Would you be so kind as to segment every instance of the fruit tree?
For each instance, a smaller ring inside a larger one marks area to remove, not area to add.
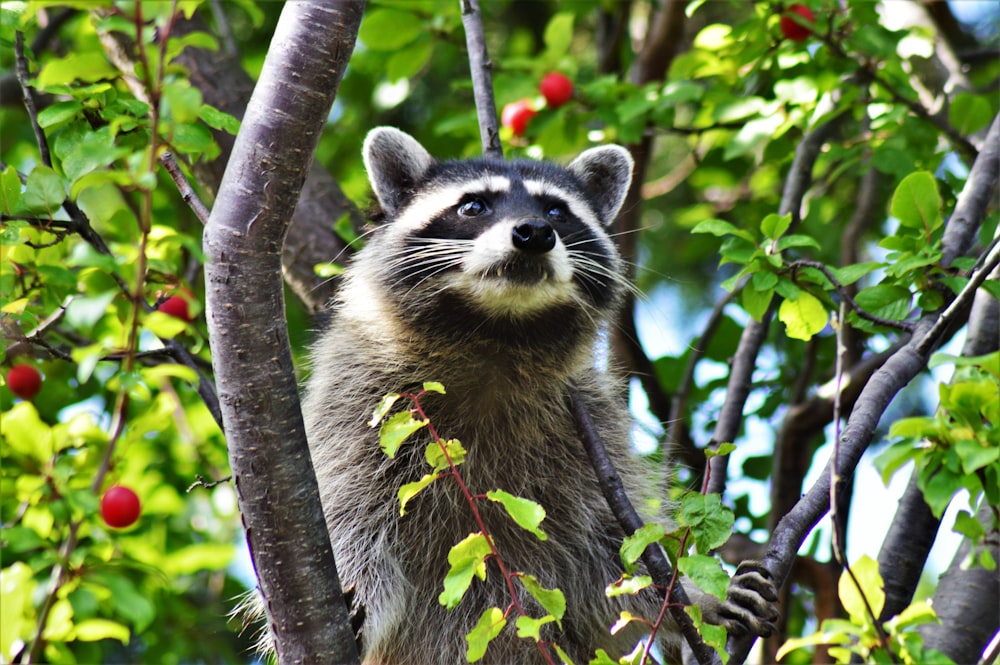
[[[635,418],[635,445],[650,467],[650,496],[638,511],[651,515],[665,499],[678,501],[680,533],[711,520],[733,535],[710,554],[690,552],[655,527],[639,532],[691,578],[713,580],[735,561],[756,558],[781,586],[782,621],[753,657],[766,662],[990,662],[1000,648],[1000,457],[998,229],[1000,13],[992,2],[611,0],[483,2],[478,32],[475,0],[301,0],[294,2],[39,1],[0,4],[0,240],[0,313],[5,344],[0,401],[0,545],[3,549],[0,663],[245,662],[254,636],[228,617],[242,591],[259,583],[267,599],[282,661],[351,662],[356,655],[349,603],[339,586],[305,447],[296,389],[305,349],[354,247],[364,242],[369,191],[359,152],[362,137],[374,125],[398,125],[442,158],[496,153],[563,161],[595,143],[622,143],[636,159],[636,178],[614,232],[638,291],[607,336],[606,359],[621,367]],[[743,662],[752,644],[702,627],[700,662]],[[594,655],[596,663],[639,662],[646,656]]]

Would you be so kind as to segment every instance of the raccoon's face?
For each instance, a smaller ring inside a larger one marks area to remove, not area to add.
[[[624,281],[619,256],[605,229],[613,221],[625,197],[631,177],[632,159],[623,148],[612,146],[588,150],[566,168],[540,162],[487,160],[436,162],[412,137],[393,128],[379,128],[368,134],[363,151],[367,170],[387,222],[364,250],[368,264],[375,267],[384,290],[400,307],[446,308],[453,313],[464,310],[476,318],[533,320],[546,313],[572,309],[586,311],[589,318],[601,318],[619,299]]]

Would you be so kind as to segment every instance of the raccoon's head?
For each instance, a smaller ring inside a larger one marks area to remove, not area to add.
[[[412,137],[394,128],[376,128],[369,133],[364,144],[364,160],[373,189],[386,220],[362,253],[369,276],[380,283],[380,297],[387,297],[405,321],[466,334],[509,337],[512,330],[529,336],[541,326],[558,328],[581,315],[593,325],[614,309],[624,289],[621,258],[605,229],[615,220],[630,185],[633,162],[628,152],[617,145],[588,149],[565,168],[542,162],[480,159],[438,162]]]

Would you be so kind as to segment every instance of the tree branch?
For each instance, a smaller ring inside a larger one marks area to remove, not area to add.
[[[942,267],[949,267],[955,258],[965,254],[975,241],[975,231],[981,223],[986,209],[995,196],[1000,178],[1000,113],[992,122],[979,157],[976,160],[949,220],[942,239],[943,250]]]
[[[281,268],[282,244],[317,143],[357,38],[364,2],[314,0],[284,5],[257,85],[250,100],[205,233],[206,308],[213,361],[226,429],[230,461],[245,529],[266,604],[279,662],[358,662],[357,648],[339,581],[306,439],[285,321]]]
[[[462,20],[465,32],[471,76],[484,157],[503,159],[503,150],[499,138],[499,129],[491,75],[492,63],[489,58],[485,39],[479,0],[462,0]]]
[[[579,392],[574,386],[569,392],[571,408],[578,433],[593,467],[601,490],[608,504],[626,535],[631,535],[643,526],[643,522],[628,497],[620,477],[615,469]],[[674,573],[666,556],[658,545],[650,545],[643,553],[642,560],[655,583],[663,588],[667,597],[676,602],[671,602],[668,609],[699,663],[705,665],[716,662],[717,658],[713,650],[703,642],[691,619],[684,611],[682,606],[691,604],[681,585],[677,583]]]

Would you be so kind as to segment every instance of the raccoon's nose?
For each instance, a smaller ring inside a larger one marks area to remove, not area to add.
[[[556,237],[554,229],[547,222],[536,220],[529,220],[516,224],[512,230],[512,240],[514,247],[530,254],[542,254],[551,250],[555,245]]]

